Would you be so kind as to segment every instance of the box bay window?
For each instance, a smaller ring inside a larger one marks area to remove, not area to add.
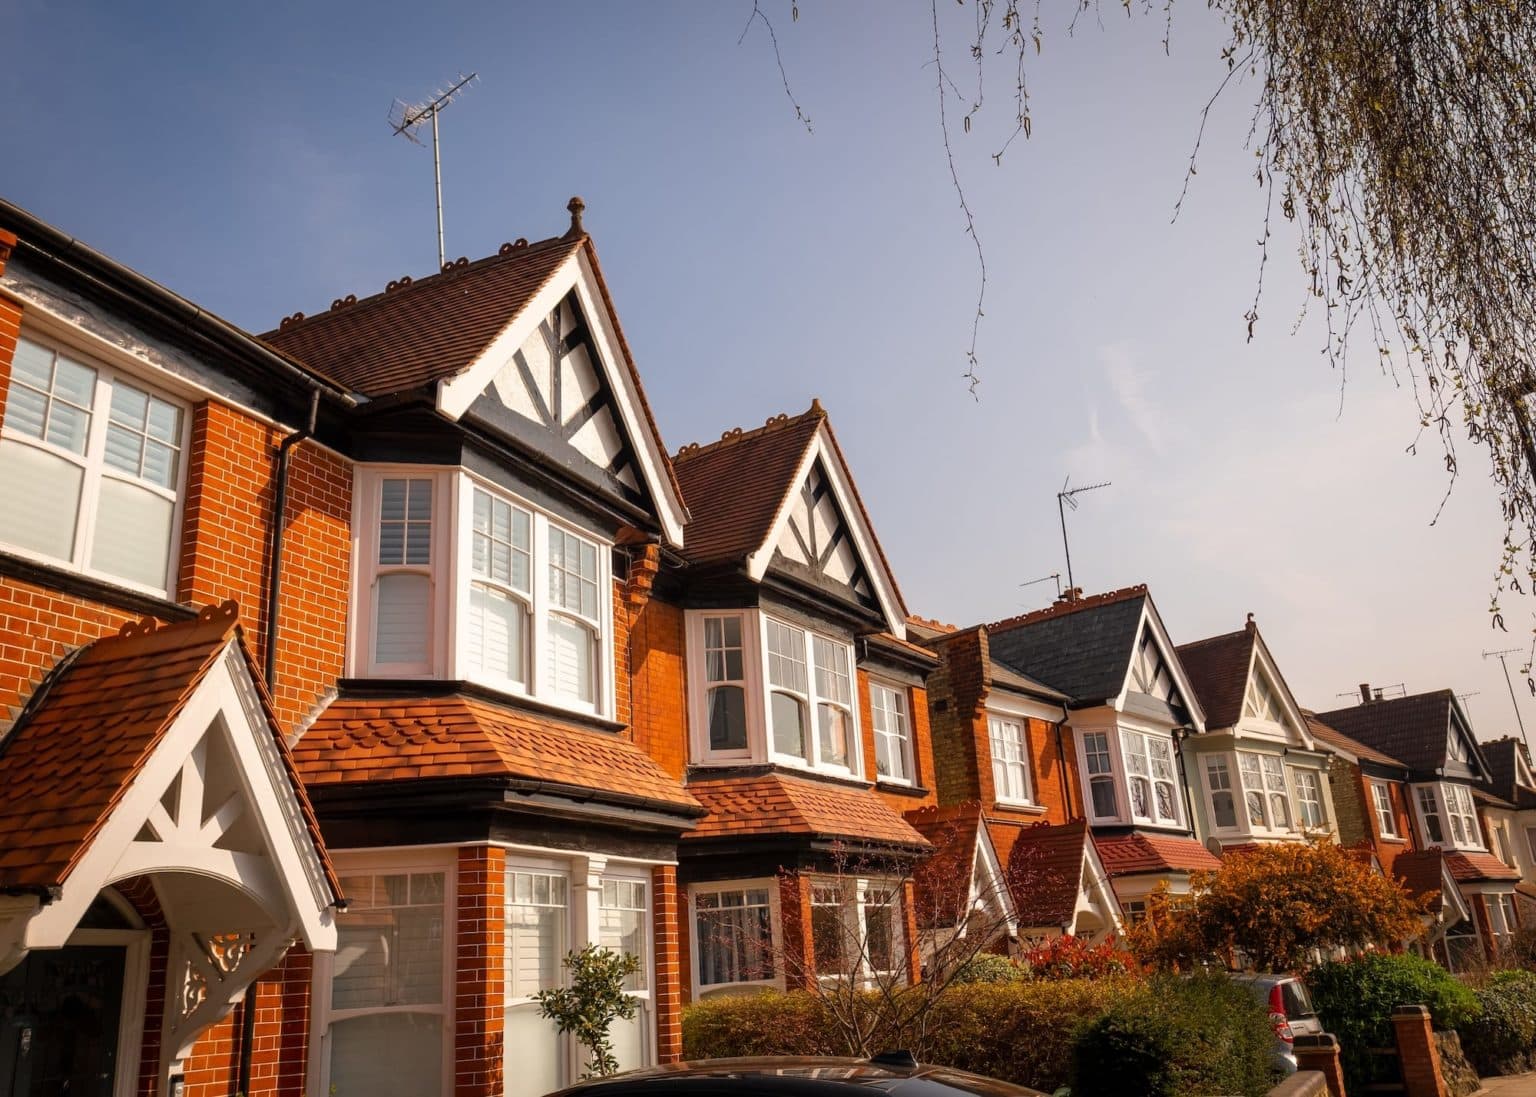
[[[873,725],[875,736],[876,770],[880,779],[910,784],[915,778],[907,713],[907,697],[905,691],[876,682],[870,686]]]
[[[1471,790],[1464,785],[1448,783],[1414,786],[1415,799],[1426,844],[1477,850],[1485,849]]]
[[[751,609],[731,612],[695,611],[688,616],[690,703],[694,758],[704,762],[753,758],[850,776],[861,772],[853,652],[849,643]],[[876,721],[881,725],[876,740],[886,750],[883,763],[910,780],[910,746],[905,703],[893,690],[872,691],[872,701],[878,694]]]
[[[0,540],[14,550],[162,596],[172,589],[184,466],[187,409],[120,374],[23,337],[18,339],[0,432],[0,511],[7,515]]]
[[[1178,799],[1173,766],[1171,739],[1135,731],[1122,731],[1121,736],[1129,787],[1131,811],[1134,818],[1150,822],[1175,823],[1179,822]]]
[[[358,562],[357,673],[381,676],[461,678],[583,712],[602,714],[611,707],[611,640],[608,546],[566,527],[540,511],[457,470],[363,468],[358,471],[358,520],[364,550]]]

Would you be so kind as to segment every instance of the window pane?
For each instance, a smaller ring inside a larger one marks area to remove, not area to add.
[[[844,911],[835,897],[831,903],[812,903],[812,925],[815,971],[821,975],[844,974],[847,970],[850,950],[845,939],[848,931],[844,923]]]
[[[1155,785],[1155,796],[1158,815],[1159,819],[1171,821],[1177,819],[1177,812],[1174,791],[1172,785],[1164,781],[1157,781]]]
[[[775,690],[771,696],[771,715],[775,751],[808,760],[808,745],[806,733],[806,711],[804,703],[797,698]]]
[[[51,350],[21,337],[17,342],[12,365],[11,378],[13,383],[20,382],[45,392],[51,390],[54,355]],[[8,417],[5,426],[12,426]]]
[[[896,899],[892,893],[884,891],[872,891],[867,894],[864,915],[866,961],[874,972],[890,972],[896,968]]]
[[[375,620],[374,659],[377,664],[425,664],[429,657],[429,625],[431,610],[431,582],[427,576],[414,573],[387,573],[378,578]]]
[[[1228,791],[1217,791],[1212,795],[1215,825],[1220,828],[1232,828],[1236,826],[1235,806],[1232,793]]]
[[[542,873],[514,871],[510,873],[509,892],[514,899],[507,906],[506,942],[509,998],[525,998],[541,990],[560,985],[563,979],[562,960],[567,948],[569,914],[566,908],[565,877]]]
[[[644,965],[646,958],[646,908],[644,884],[637,881],[603,881],[600,910],[599,944],[622,954],[636,957]],[[626,990],[644,990],[648,984],[647,973],[643,965],[641,970],[626,979]]]
[[[773,977],[771,924],[767,890],[753,889],[747,891],[700,893],[695,900],[695,927],[699,960],[699,984],[706,985],[761,980]]]
[[[110,405],[110,420],[138,431],[144,431],[146,424],[149,399],[147,394],[126,384],[119,383],[114,385]]]
[[[1262,793],[1257,791],[1248,791],[1245,798],[1250,825],[1262,827],[1266,825],[1266,820]]]
[[[53,382],[53,393],[55,397],[79,408],[90,408],[93,402],[96,370],[61,356],[57,358],[56,369]]]
[[[442,1017],[417,1013],[388,1013],[363,1016],[332,1022],[330,1080],[336,1094],[367,1094],[371,1097],[431,1097],[442,1092]]]
[[[1112,779],[1107,777],[1096,777],[1090,781],[1094,810],[1096,817],[1114,817],[1118,815],[1117,799]]]
[[[747,746],[746,718],[743,687],[735,685],[712,686],[708,694],[709,726],[709,742],[711,750],[744,750]]]
[[[807,680],[803,632],[770,619],[766,625],[768,645],[769,684],[803,694],[807,693]]]
[[[13,383],[7,397],[4,424],[5,428],[39,439],[44,437],[48,403],[46,395]]]
[[[0,440],[0,513],[6,517],[0,528],[0,539],[16,547],[40,553],[65,562],[73,560],[75,531],[84,470],[67,460],[29,445],[9,440]]]
[[[1131,799],[1133,814],[1139,817],[1151,818],[1149,782],[1145,778],[1137,777],[1131,779],[1130,784]]]
[[[820,762],[847,768],[850,764],[849,736],[851,720],[848,712],[844,708],[821,702],[818,706],[818,721]]]
[[[584,625],[559,615],[551,615],[549,619],[548,636],[549,647],[548,660],[550,687],[555,695],[589,704],[595,701],[595,658],[596,638]]]
[[[101,481],[89,566],[94,570],[159,589],[166,586],[174,509],[173,502],[136,484],[105,476]]]
[[[56,401],[51,405],[46,436],[48,442],[78,454],[84,454],[88,439],[90,420],[89,413]]]
[[[371,903],[338,915],[338,939],[332,987],[333,1007],[338,1010],[403,1005],[439,1004],[443,1000],[443,906],[440,882],[435,900],[427,893],[424,902],[411,903],[404,874],[371,878]]]
[[[471,584],[467,643],[469,664],[476,672],[526,686],[526,643],[528,617],[526,608],[519,600],[480,583]]]

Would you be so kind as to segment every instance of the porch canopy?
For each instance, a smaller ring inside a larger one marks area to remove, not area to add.
[[[277,963],[296,940],[315,952],[335,949],[334,908],[343,901],[314,818],[238,627],[235,603],[203,609],[193,621],[157,627],[153,621],[133,623],[66,656],[34,692],[8,731],[0,733],[0,975],[21,963],[32,950],[63,948],[105,888],[151,894],[167,936],[164,1074],[177,1074],[199,1033],[234,1007],[254,979]]]

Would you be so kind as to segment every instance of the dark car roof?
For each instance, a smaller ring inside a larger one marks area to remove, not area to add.
[[[661,1094],[689,1094],[698,1097],[727,1093],[765,1097],[867,1097],[871,1088],[902,1097],[959,1097],[970,1094],[986,1097],[1045,1097],[1036,1090],[944,1067],[830,1057],[757,1057],[695,1061],[637,1070],[577,1084],[550,1097],[650,1097]]]

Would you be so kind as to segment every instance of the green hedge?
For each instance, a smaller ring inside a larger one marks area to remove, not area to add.
[[[1362,1091],[1370,1083],[1381,1080],[1379,1060],[1368,1049],[1396,1046],[1391,1014],[1397,1006],[1415,1004],[1428,1006],[1436,1028],[1462,1030],[1481,1010],[1475,993],[1438,964],[1410,954],[1371,953],[1359,958],[1325,963],[1308,974],[1306,981],[1325,1030],[1338,1036],[1348,1092]]]
[[[1181,1097],[1188,1094],[1236,1094],[1258,1097],[1267,1092],[1272,1082],[1270,1060],[1276,1037],[1265,1010],[1248,991],[1223,975],[1202,975],[1186,978],[1167,976],[1156,978],[1141,993],[1112,1004],[1106,1012],[1083,1029],[1076,1043],[1072,1091],[1075,1097],[1104,1097],[1133,1093],[1147,1097]]]
[[[1263,1093],[1273,1032],[1249,994],[1223,979],[1143,981],[1122,979],[953,985],[934,1004],[908,1048],[923,1062],[954,1067],[1051,1092],[1078,1077],[1074,1097],[1113,1097],[1132,1092],[1155,1097],[1180,1097],[1214,1093]],[[690,1059],[746,1055],[855,1055],[816,995],[774,993],[710,999],[686,1009],[683,1016],[684,1056]],[[1116,1047],[1140,1047],[1173,1060],[1176,1068],[1162,1073],[1152,1089],[1139,1078],[1127,1087],[1122,1076],[1101,1078],[1079,1048],[1079,1039],[1104,1018],[1114,1019],[1097,1038],[1118,1040]]]
[[[1459,1029],[1463,1050],[1481,1075],[1519,1073],[1536,1067],[1536,975],[1528,971],[1513,970],[1496,973],[1487,985],[1475,992],[1481,1008],[1481,1015],[1463,1022]]]

